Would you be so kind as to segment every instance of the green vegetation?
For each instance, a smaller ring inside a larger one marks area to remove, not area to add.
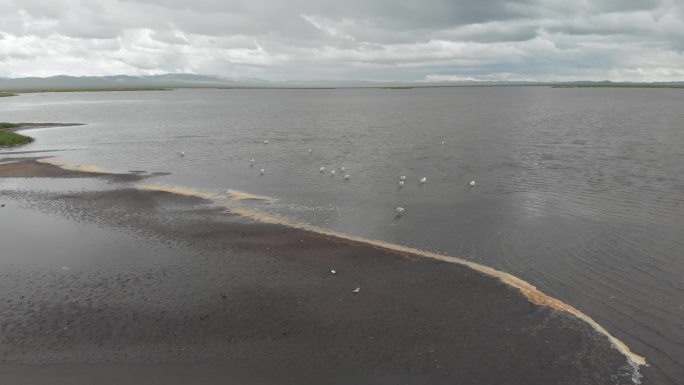
[[[0,97],[5,97],[16,96],[16,95],[10,92],[0,92]]]
[[[34,141],[34,139],[30,137],[11,132],[0,131],[0,146],[13,146],[30,143]]]
[[[34,139],[28,136],[23,135],[12,132],[6,131],[4,130],[6,129],[19,127],[19,125],[12,123],[0,122],[0,147],[15,146],[30,143],[34,141]]]

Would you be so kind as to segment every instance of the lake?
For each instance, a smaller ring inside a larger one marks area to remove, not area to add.
[[[141,171],[170,173],[147,182],[218,194],[231,190],[271,198],[267,200],[244,200],[239,203],[251,209],[351,235],[390,242],[470,260],[514,274],[591,316],[650,363],[642,370],[647,380],[659,384],[678,384],[684,376],[684,107],[684,89],[596,89],[511,86],[396,89],[238,89],[230,90],[186,89],[173,91],[26,94],[0,101],[0,120],[15,122],[86,122],[85,126],[26,130],[37,142],[4,154],[39,151],[70,164],[89,165],[120,172]],[[399,176],[406,176],[405,186],[399,186]],[[400,217],[394,210],[399,206],[405,209]]]

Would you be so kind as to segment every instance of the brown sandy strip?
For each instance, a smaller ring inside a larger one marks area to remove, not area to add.
[[[236,190],[228,190],[228,197],[232,200],[245,200],[268,201],[272,201],[273,198],[266,196],[252,194]]]
[[[465,266],[489,276],[497,278],[506,284],[517,289],[531,302],[538,305],[547,307],[570,314],[584,321],[600,333],[606,336],[616,349],[622,353],[634,366],[646,365],[646,359],[630,350],[626,344],[612,335],[608,331],[589,316],[577,309],[555,298],[548,296],[529,283],[508,273],[503,272],[490,267],[455,257],[435,253],[381,241],[362,238],[324,229],[306,224],[293,222],[284,218],[264,214],[238,206],[226,205],[226,208],[229,212],[265,223],[281,225],[291,227],[364,244],[382,249],[409,254],[415,256],[424,257]],[[176,187],[153,185],[140,185],[136,187],[142,190],[167,192],[185,196],[193,196],[214,201],[218,200],[224,197]]]
[[[67,164],[66,163],[53,158],[43,158],[35,161],[42,164],[53,165],[65,170],[72,171],[80,173],[84,173],[106,175],[124,175],[119,173],[93,166],[83,165],[77,165],[75,166]]]
[[[48,158],[41,159],[31,158],[5,158],[0,160],[7,163],[0,163],[0,177],[32,178],[35,177],[60,178],[79,177],[89,176],[94,177],[109,177],[117,180],[128,181],[134,181],[143,179],[146,176],[134,174],[122,174],[94,167],[86,166],[69,166],[61,162]]]

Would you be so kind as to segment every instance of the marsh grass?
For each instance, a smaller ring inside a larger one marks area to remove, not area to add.
[[[30,143],[35,140],[31,137],[19,134],[13,132],[3,131],[6,129],[11,128],[15,128],[20,126],[19,124],[3,122],[0,122],[0,147],[4,147],[15,146]]]
[[[6,147],[11,146],[15,146],[30,143],[34,141],[34,139],[30,137],[16,133],[0,131],[0,146]]]

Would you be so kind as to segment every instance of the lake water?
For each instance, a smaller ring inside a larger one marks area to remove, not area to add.
[[[85,164],[122,172],[137,170],[171,173],[148,181],[154,183],[222,194],[230,189],[274,198],[270,201],[242,201],[250,208],[350,234],[409,246],[472,260],[520,276],[545,292],[583,310],[650,363],[643,370],[647,383],[681,384],[684,377],[684,107],[684,89],[560,89],[545,87],[466,87],[419,89],[257,90],[183,90],[152,92],[54,93],[30,94],[0,100],[0,121],[29,122],[82,122],[87,126],[32,130],[36,143],[6,152],[68,150],[44,153],[71,164]],[[395,207],[405,207],[404,216],[395,217]],[[398,185],[400,175],[408,177],[403,188]],[[331,177],[328,169],[346,168]],[[424,186],[417,180],[426,177]]]

